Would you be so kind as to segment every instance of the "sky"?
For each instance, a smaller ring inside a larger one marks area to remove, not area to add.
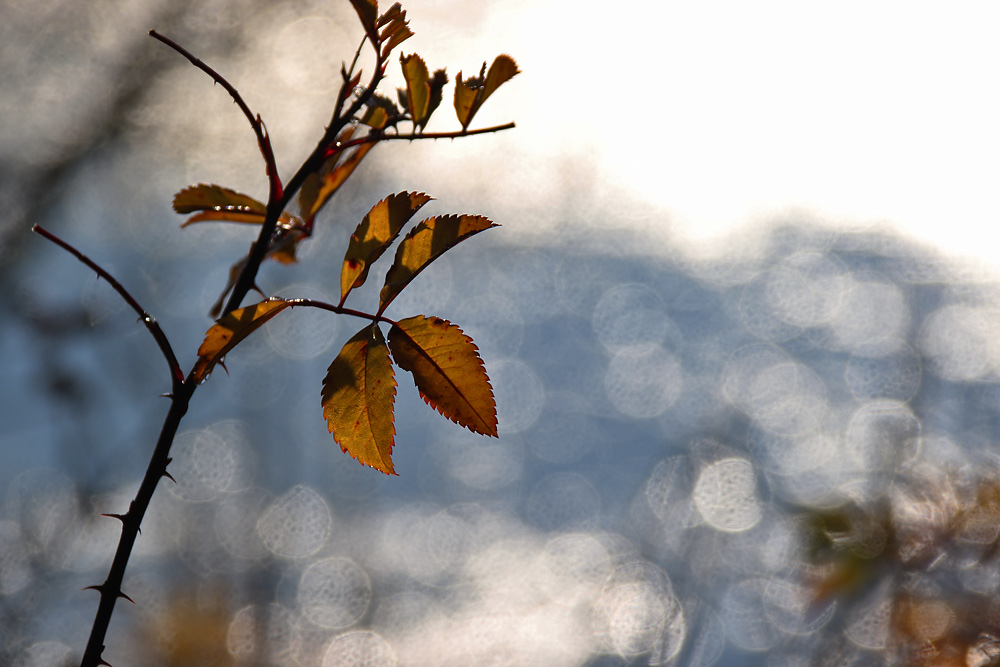
[[[998,77],[1000,46],[995,37],[1000,7],[988,2],[935,3],[894,1],[819,3],[772,0],[751,3],[634,1],[585,11],[563,0],[540,3],[495,3],[486,25],[524,65],[524,75],[510,86],[520,88],[502,103],[506,109],[526,98],[531,109],[514,109],[520,128],[541,149],[576,145],[594,161],[600,179],[663,211],[678,239],[715,242],[749,225],[794,211],[836,225],[892,227],[955,255],[1000,267],[997,232],[1000,202],[995,196],[1000,148]]]

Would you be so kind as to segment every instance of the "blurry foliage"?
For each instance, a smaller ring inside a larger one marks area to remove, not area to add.
[[[1000,604],[992,590],[976,590],[963,584],[963,579],[980,571],[997,571],[1000,552],[1000,471],[984,470],[959,474],[927,467],[901,476],[886,494],[871,502],[851,500],[833,509],[803,513],[804,541],[814,604],[819,607],[838,600],[841,617],[862,614],[877,604],[886,618],[883,643],[887,658],[894,664],[927,665],[1000,665]]]

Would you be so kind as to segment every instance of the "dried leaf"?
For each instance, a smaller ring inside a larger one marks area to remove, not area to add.
[[[401,192],[390,196],[375,204],[352,234],[344,259],[341,278],[341,304],[345,300],[350,290],[364,284],[371,266],[384,252],[396,238],[403,227],[418,210],[432,198],[423,193]]]
[[[429,218],[423,221],[408,234],[398,247],[393,263],[386,276],[384,287],[381,289],[379,315],[407,284],[428,265],[447,250],[469,237],[486,229],[498,226],[484,216],[464,215],[449,215]]]
[[[388,474],[395,474],[391,459],[391,453],[394,443],[394,415],[395,379],[385,340],[377,324],[363,329],[347,342],[329,368],[323,383],[322,394],[323,414],[327,421],[329,430],[341,448],[362,463]]]
[[[447,418],[477,433],[497,437],[497,419],[495,399],[486,371],[475,344],[458,326],[437,317],[416,316],[400,321],[390,329],[388,343],[394,361],[402,368],[410,372],[423,399]]]
[[[227,353],[253,332],[292,303],[279,298],[273,298],[265,301],[229,312],[217,321],[207,332],[204,340],[198,350],[199,358],[192,372],[193,379],[198,382],[207,378],[216,364],[220,363]]]

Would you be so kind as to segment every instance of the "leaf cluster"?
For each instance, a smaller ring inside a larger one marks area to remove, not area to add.
[[[350,236],[342,265],[339,303],[331,304],[301,299],[270,298],[242,308],[238,306],[263,258],[293,264],[298,245],[312,234],[317,216],[356,170],[377,143],[393,139],[453,138],[506,129],[513,124],[469,131],[470,122],[487,98],[520,71],[511,56],[497,56],[488,70],[484,61],[478,77],[455,77],[454,108],[461,130],[435,134],[424,132],[433,113],[440,107],[448,80],[446,68],[431,71],[418,53],[400,54],[399,61],[405,87],[397,88],[395,102],[378,90],[393,51],[413,35],[405,10],[397,2],[381,14],[376,0],[351,0],[365,34],[352,63],[341,67],[342,83],[330,124],[313,153],[288,184],[281,183],[264,125],[221,77],[188,54],[190,60],[228,88],[257,134],[271,188],[267,202],[216,184],[197,184],[175,194],[173,209],[188,216],[181,227],[204,222],[227,222],[260,226],[260,236],[248,255],[232,266],[226,288],[210,313],[218,320],[207,332],[189,380],[202,383],[233,348],[288,307],[314,307],[370,320],[345,346],[329,368],[322,387],[322,411],[336,443],[362,463],[393,475],[395,365],[410,373],[423,399],[444,416],[480,434],[497,436],[497,418],[492,388],[474,342],[456,325],[437,317],[417,316],[395,322],[382,313],[418,274],[457,243],[496,225],[481,215],[445,215],[426,218],[414,226],[398,244],[373,314],[344,307],[350,293],[365,283],[372,265],[395,243],[410,220],[432,198],[423,193],[399,192],[375,204]],[[374,51],[374,74],[364,87],[358,63],[366,42]],[[387,339],[379,328],[382,321],[390,326]],[[287,210],[294,200],[298,212]],[[222,306],[232,290],[227,308]]]
[[[423,399],[447,418],[478,433],[497,437],[497,414],[492,388],[475,343],[457,326],[441,318],[419,315],[396,322],[381,316],[386,307],[426,267],[459,242],[496,225],[482,216],[454,215],[431,217],[420,222],[399,244],[381,291],[378,310],[372,315],[343,307],[349,293],[366,282],[371,265],[385,253],[417,211],[432,198],[423,193],[399,192],[376,203],[352,233],[341,268],[341,302],[335,305],[312,300],[272,298],[225,314],[207,331],[192,378],[202,382],[235,346],[282,311],[291,307],[313,307],[372,320],[348,341],[330,365],[323,383],[321,403],[328,427],[341,448],[363,463],[388,474],[395,474],[391,458],[394,439],[395,364],[410,373]],[[388,341],[381,332],[379,322],[390,324]]]

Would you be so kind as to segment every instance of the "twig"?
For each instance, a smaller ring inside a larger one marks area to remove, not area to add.
[[[168,364],[172,379],[173,390],[178,390],[177,384],[184,381],[184,375],[166,336],[157,322],[111,274],[70,244],[36,224],[32,228],[32,232],[40,235],[66,250],[98,274],[99,277],[105,279],[109,284],[138,315],[155,340]]]
[[[192,65],[209,75],[216,83],[220,85],[228,92],[249,122],[255,133],[261,153],[264,158],[271,192],[279,199],[282,195],[282,188],[276,165],[275,159],[266,128],[259,114],[254,114],[234,86],[227,81],[223,76],[176,42],[158,33],[154,30],[150,30],[148,34],[152,37],[163,43],[190,61]]]

